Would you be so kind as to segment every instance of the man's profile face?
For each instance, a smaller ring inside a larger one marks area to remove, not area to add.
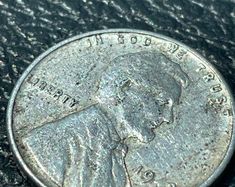
[[[99,83],[99,89],[97,93],[98,102],[116,118],[117,122],[117,128],[121,133],[123,139],[132,137],[138,139],[139,141],[147,143],[153,140],[155,135],[153,130],[158,127],[164,122],[168,123],[172,123],[174,118],[173,113],[173,107],[179,100],[181,93],[181,89],[186,85],[187,77],[178,65],[172,62],[160,54],[150,53],[145,53],[141,54],[137,53],[137,54],[124,55],[116,58],[103,74]]]
[[[163,84],[160,83],[161,79],[156,80],[148,80],[149,86],[145,88],[137,85],[129,80],[128,88],[123,90],[124,96],[121,104],[124,112],[125,119],[128,123],[129,127],[129,137],[136,137],[141,141],[147,143],[154,139],[155,134],[154,134],[153,130],[159,126],[164,122],[171,123],[173,122],[173,105],[178,102],[180,95],[181,91],[178,84],[172,79],[174,78],[164,76]],[[159,88],[156,84],[165,85],[164,81],[167,81],[168,85],[167,87],[163,87]]]

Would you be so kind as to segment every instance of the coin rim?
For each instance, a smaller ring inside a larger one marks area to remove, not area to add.
[[[51,53],[63,46],[70,43],[80,39],[98,34],[117,33],[133,33],[146,35],[162,39],[168,41],[173,42],[184,48],[197,57],[210,67],[219,77],[225,86],[227,91],[231,98],[233,113],[232,131],[230,143],[224,158],[219,165],[208,179],[201,184],[200,183],[200,187],[205,187],[211,185],[221,174],[230,161],[234,151],[235,143],[235,127],[234,129],[235,124],[235,120],[234,113],[235,105],[233,95],[230,87],[227,83],[224,78],[219,71],[215,68],[213,64],[212,64],[193,49],[178,41],[169,37],[159,34],[152,32],[142,30],[134,29],[108,29],[104,30],[99,30],[93,31],[78,35],[62,41],[47,50],[38,57],[28,66],[19,79],[16,84],[12,92],[8,103],[6,120],[7,124],[7,133],[10,146],[14,156],[18,162],[20,166],[24,171],[33,181],[37,185],[43,187],[47,187],[29,168],[25,162],[19,151],[15,141],[13,131],[13,127],[12,129],[13,123],[12,116],[15,99],[18,92],[21,86],[25,79],[35,66]]]

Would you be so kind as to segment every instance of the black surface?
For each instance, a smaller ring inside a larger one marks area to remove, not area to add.
[[[0,104],[0,186],[9,187],[13,186],[22,187],[34,186],[20,171],[16,165],[9,148],[8,141],[6,135],[6,123],[5,119],[7,103],[11,92],[17,80],[25,69],[36,57],[47,49],[60,41],[72,36],[89,31],[100,29],[113,28],[131,28],[140,29],[157,32],[176,39],[195,49],[215,65],[224,76],[233,90],[235,87],[235,0],[112,0],[68,0],[64,1],[58,0],[0,0]],[[234,157],[224,173],[213,186],[224,187],[230,187],[235,186],[235,157]]]

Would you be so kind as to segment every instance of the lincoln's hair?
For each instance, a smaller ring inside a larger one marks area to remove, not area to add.
[[[114,98],[121,93],[125,91],[125,90],[132,81],[141,88],[147,89],[151,89],[160,90],[164,87],[164,89],[172,89],[172,84],[170,84],[169,80],[173,80],[174,84],[178,85],[178,89],[185,88],[188,84],[189,80],[188,77],[181,68],[179,64],[175,63],[168,58],[164,55],[159,52],[144,52],[132,53],[120,56],[116,58],[111,62],[109,66],[103,74],[101,78],[97,97],[104,100],[105,98],[104,102],[112,98]]]

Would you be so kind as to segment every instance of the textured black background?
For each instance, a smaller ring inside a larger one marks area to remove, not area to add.
[[[17,80],[25,69],[36,57],[47,49],[60,41],[72,36],[89,31],[100,29],[113,28],[132,28],[152,31],[166,35],[176,39],[195,49],[215,65],[224,76],[233,90],[235,87],[235,0],[63,0],[0,0],[0,187],[10,187],[12,186],[23,187],[35,186],[22,174],[16,164],[10,151],[6,133],[6,123],[5,119],[7,103],[11,92]],[[224,187],[230,187],[235,186],[235,156],[224,173],[213,186]]]

